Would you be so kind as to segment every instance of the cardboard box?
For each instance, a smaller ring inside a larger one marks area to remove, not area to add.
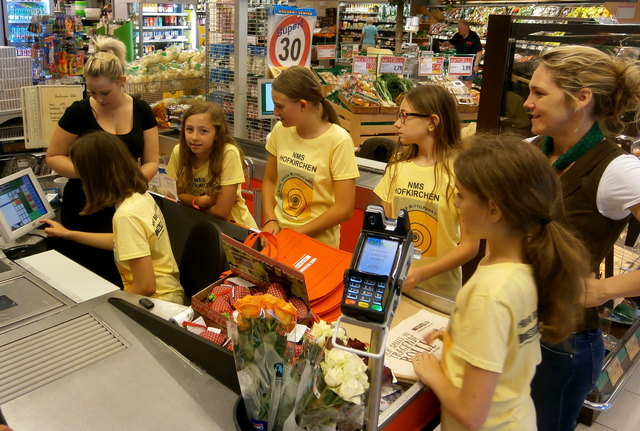
[[[204,318],[208,325],[218,327],[226,332],[226,324],[228,317],[211,309],[207,304],[207,298],[213,289],[217,286],[224,283],[229,277],[240,277],[255,284],[258,292],[266,292],[268,286],[272,283],[278,283],[282,285],[289,296],[294,296],[302,299],[309,309],[307,317],[298,323],[308,324],[315,320],[308,297],[303,274],[241,243],[226,235],[221,235],[226,258],[230,267],[231,274],[202,290],[192,297],[192,308]]]

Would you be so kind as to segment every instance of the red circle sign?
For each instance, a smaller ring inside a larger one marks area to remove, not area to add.
[[[304,17],[293,15],[287,17],[278,23],[271,36],[269,43],[269,59],[272,65],[279,67],[297,65],[302,66],[306,66],[308,61],[311,47],[311,32],[308,22]],[[302,31],[302,39],[294,36],[297,34],[299,36]],[[278,47],[279,42],[281,46]]]

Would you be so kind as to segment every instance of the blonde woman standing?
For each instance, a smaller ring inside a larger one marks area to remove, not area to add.
[[[67,109],[58,123],[47,151],[46,160],[48,165],[58,173],[70,179],[66,186],[62,207],[61,221],[68,228],[81,231],[103,233],[112,231],[111,222],[115,208],[109,207],[90,215],[80,215],[86,200],[82,187],[82,182],[69,156],[71,146],[81,136],[92,131],[104,131],[116,136],[126,145],[134,161],[140,163],[140,169],[147,180],[154,176],[158,169],[159,148],[157,124],[148,103],[127,95],[124,89],[126,79],[124,73],[126,48],[122,42],[109,37],[99,36],[94,40],[96,53],[86,62],[84,75],[89,98],[75,102]],[[61,242],[52,245],[62,253],[113,283],[122,286],[121,280],[110,252],[70,242]],[[96,160],[95,169],[100,170],[101,160]],[[104,182],[112,180],[105,175]]]

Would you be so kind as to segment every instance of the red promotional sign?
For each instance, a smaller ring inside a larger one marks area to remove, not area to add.
[[[473,67],[474,57],[450,57],[449,59],[448,74],[458,76],[467,76],[472,75],[473,71]]]
[[[276,16],[275,24],[269,33],[268,42],[268,64],[276,67],[300,65],[301,66],[308,66],[310,59],[310,55],[312,35],[311,26],[309,21],[313,21],[315,26],[315,17],[309,17],[294,15],[287,16]]]

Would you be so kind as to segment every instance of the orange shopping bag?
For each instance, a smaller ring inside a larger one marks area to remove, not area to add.
[[[339,303],[341,299],[344,279],[344,272],[350,265],[352,254],[323,243],[289,228],[284,228],[276,235],[278,260],[303,273],[309,299],[313,307],[314,302],[330,297],[333,303],[337,297]],[[336,289],[340,289],[340,295],[331,295]]]

